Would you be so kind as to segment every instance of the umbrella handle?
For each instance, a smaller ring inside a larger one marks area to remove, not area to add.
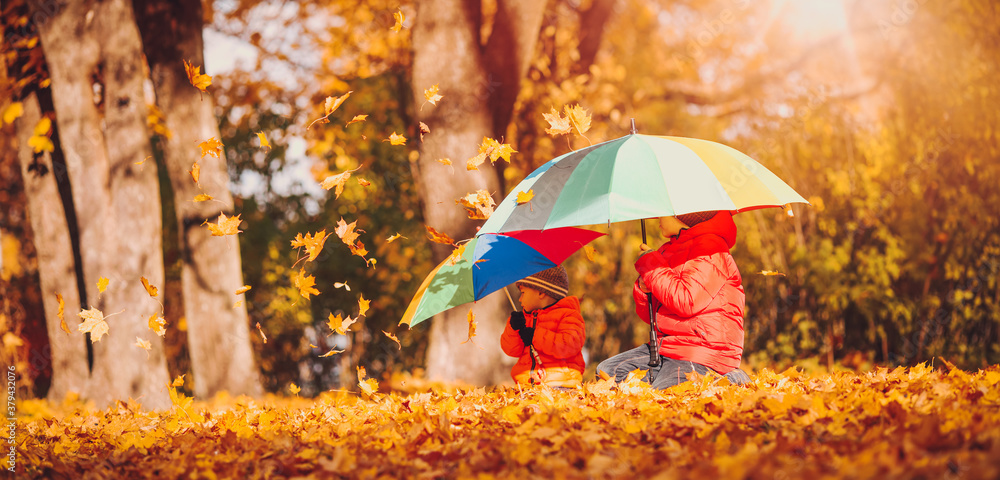
[[[650,357],[648,362],[648,366],[655,367],[660,365],[660,360],[658,352],[659,348],[659,344],[655,329],[655,311],[653,303],[653,297],[652,292],[647,292],[647,302],[649,310],[650,329],[648,345]],[[640,219],[642,238],[642,243],[646,245],[647,237],[644,219]]]
[[[518,309],[509,292],[506,286],[504,286],[503,289],[505,293],[511,304],[514,311],[518,311]]]

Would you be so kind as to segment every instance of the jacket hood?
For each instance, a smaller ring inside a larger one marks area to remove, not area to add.
[[[716,235],[722,238],[731,250],[735,244],[737,229],[732,217],[732,213],[728,211],[719,211],[710,219],[699,223],[692,227],[684,229],[676,236],[671,238],[671,243],[683,243],[701,235],[712,234]]]

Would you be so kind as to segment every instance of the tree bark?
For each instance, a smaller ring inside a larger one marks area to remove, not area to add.
[[[101,276],[111,279],[107,291],[100,295],[89,289],[83,303],[109,314],[123,312],[108,319],[108,335],[94,344],[94,362],[89,391],[84,394],[103,406],[120,399],[136,398],[149,408],[165,408],[170,405],[165,386],[169,382],[161,340],[147,327],[148,316],[161,310],[159,303],[148,295],[139,278],[145,277],[154,285],[163,285],[160,203],[156,164],[143,161],[151,155],[146,128],[146,108],[143,96],[143,73],[141,43],[129,3],[122,0],[111,0],[96,3],[34,4],[33,8],[50,73],[57,125],[73,193],[73,202],[78,221],[85,285],[92,290]],[[135,346],[137,337],[149,340],[153,348],[148,352]]]
[[[494,31],[485,50],[492,52],[486,61],[479,39],[477,8],[460,0],[431,0],[418,3],[412,38],[414,53],[412,83],[418,119],[432,128],[421,145],[416,175],[421,184],[425,223],[458,239],[472,238],[476,226],[454,200],[482,188],[497,194],[500,182],[495,170],[484,164],[479,171],[464,172],[465,160],[476,155],[483,138],[503,133],[506,129],[520,82],[532,53],[545,2],[500,2]],[[433,321],[427,360],[427,374],[431,379],[464,381],[477,384],[499,383],[509,378],[509,368],[514,359],[505,356],[499,348],[499,340],[509,309],[508,301],[501,292],[489,296],[470,307],[459,307],[437,316]],[[423,90],[437,83],[444,98],[435,106],[423,105]],[[468,336],[467,312],[471,308],[476,315],[477,335],[472,342],[462,343]],[[451,251],[450,246],[434,245],[435,260],[442,261]],[[437,158],[452,158],[456,166],[455,173],[437,163]],[[486,62],[500,62],[503,54],[511,58],[487,69]]]
[[[53,401],[61,401],[70,392],[85,393],[89,376],[86,343],[86,337],[77,331],[76,313],[81,310],[76,271],[69,228],[58,186],[56,176],[65,174],[64,167],[54,165],[50,154],[35,154],[28,142],[35,126],[42,117],[37,96],[33,93],[22,100],[24,114],[17,122],[18,155],[28,208],[28,213],[37,254],[39,276],[48,333],[52,376],[47,398]],[[64,305],[64,317],[70,332],[65,332],[57,315],[59,305],[56,294],[62,295]]]
[[[157,101],[171,135],[163,143],[164,160],[171,180],[183,261],[181,277],[195,394],[205,399],[220,391],[258,396],[262,390],[251,347],[248,315],[245,304],[232,307],[241,297],[233,293],[243,285],[239,242],[212,236],[203,224],[205,220],[215,221],[220,213],[233,214],[234,205],[230,190],[225,158],[201,157],[197,144],[213,137],[221,137],[213,111],[214,103],[211,95],[203,94],[188,82],[183,60],[204,69],[202,7],[200,0],[184,0],[177,2],[134,0],[138,25],[143,35],[144,50],[149,63]],[[188,173],[195,161],[201,166],[201,190]],[[216,199],[209,202],[192,202],[202,190]]]

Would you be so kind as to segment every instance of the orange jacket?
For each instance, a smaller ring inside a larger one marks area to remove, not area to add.
[[[524,313],[526,326],[535,328],[532,345],[537,353],[540,365],[534,366],[540,373],[542,382],[550,386],[573,387],[581,385],[585,363],[582,354],[585,337],[585,329],[578,298],[574,296],[567,296],[548,307]],[[523,343],[517,331],[511,329],[509,317],[501,339],[501,346],[506,355],[520,358],[511,371],[512,378],[519,383],[529,383],[531,374],[532,360],[529,350]]]
[[[642,280],[652,290],[656,309],[656,327],[661,343],[659,353],[667,357],[702,364],[723,375],[740,366],[744,340],[744,308],[745,296],[740,273],[729,250],[735,243],[736,227],[729,212],[721,211],[712,218],[682,231],[657,250],[644,254],[636,261],[635,266]],[[649,323],[649,312],[646,294],[639,289],[637,282],[633,290],[637,313],[645,322]]]

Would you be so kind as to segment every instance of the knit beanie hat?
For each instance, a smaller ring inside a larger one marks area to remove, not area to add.
[[[717,211],[704,211],[700,212],[695,212],[676,216],[677,219],[690,227],[692,227],[699,223],[706,221],[714,217]]]
[[[565,269],[561,266],[557,266],[524,278],[515,284],[526,286],[540,291],[559,301],[568,295],[568,275]]]

